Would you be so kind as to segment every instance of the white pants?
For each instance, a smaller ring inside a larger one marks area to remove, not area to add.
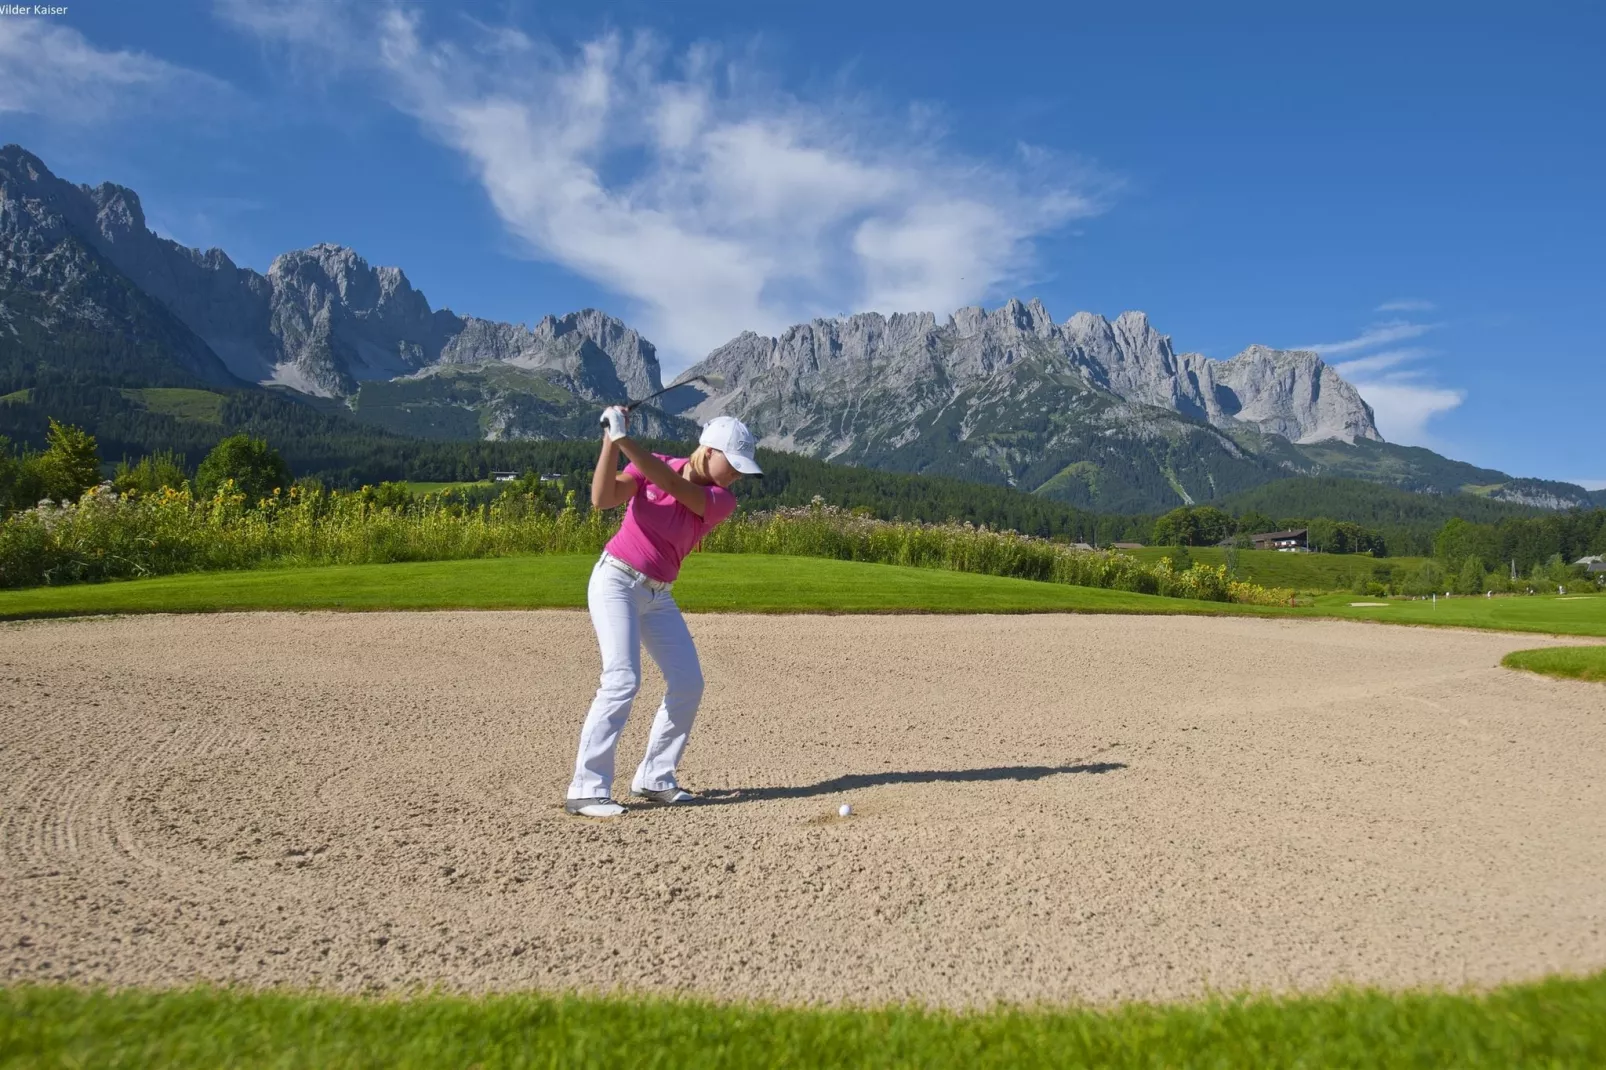
[[[675,770],[683,752],[705,686],[697,653],[685,622],[670,590],[653,591],[622,570],[600,562],[593,569],[588,588],[588,604],[601,649],[602,665],[600,684],[581,731],[574,776],[568,789],[567,798],[597,798],[610,796],[618,738],[627,721],[641,682],[640,650],[643,643],[667,682],[666,692],[653,721],[646,753],[633,779],[632,790],[661,790],[676,786]]]

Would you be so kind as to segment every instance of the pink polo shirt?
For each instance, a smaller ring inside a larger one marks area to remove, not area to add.
[[[633,566],[654,580],[670,583],[677,578],[682,562],[705,533],[730,516],[737,506],[733,492],[716,485],[706,486],[705,514],[700,517],[666,491],[649,482],[633,462],[624,470],[624,474],[635,478],[637,490],[629,503],[620,529],[606,546],[607,552]],[[679,474],[688,460],[653,454]]]

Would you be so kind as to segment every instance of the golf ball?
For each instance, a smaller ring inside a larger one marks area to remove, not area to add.
[[[848,804],[845,803],[840,806],[838,812],[840,817],[848,817],[852,812],[852,807]]]

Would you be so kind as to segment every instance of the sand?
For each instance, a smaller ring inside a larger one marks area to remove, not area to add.
[[[795,1003],[1085,1001],[1188,998],[1209,990],[1318,990],[1337,980],[1391,986],[1477,985],[1606,967],[1606,687],[1498,669],[1502,654],[1553,639],[1357,623],[1099,616],[689,617],[710,684],[681,778],[712,798],[693,809],[636,808],[610,824],[564,816],[560,803],[599,664],[587,616],[558,611],[514,613],[231,614],[41,622],[0,626],[0,978],[165,986],[203,981],[345,990],[623,990]],[[625,777],[638,759],[661,680],[651,671],[620,754]]]

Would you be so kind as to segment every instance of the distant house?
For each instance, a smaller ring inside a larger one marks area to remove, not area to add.
[[[1084,542],[1077,542],[1070,544],[1071,549],[1079,551],[1092,551],[1095,549],[1091,544]]]
[[[1144,548],[1144,544],[1133,542],[1113,542],[1110,547],[1119,550],[1131,550]]]
[[[1308,529],[1301,528],[1288,530],[1253,534],[1250,538],[1254,549],[1261,550],[1272,550],[1284,552],[1308,552]]]
[[[541,482],[546,483],[562,483],[564,479],[563,473],[551,472],[543,473],[540,477]]]
[[[492,480],[500,482],[517,480],[521,474],[517,471],[492,471],[490,474]]]
[[[1586,566],[1587,572],[1590,576],[1606,576],[1606,560],[1597,559]]]
[[[1593,566],[1602,564],[1606,562],[1601,555],[1591,555],[1580,558],[1573,563],[1579,566],[1585,566],[1588,570]]]

